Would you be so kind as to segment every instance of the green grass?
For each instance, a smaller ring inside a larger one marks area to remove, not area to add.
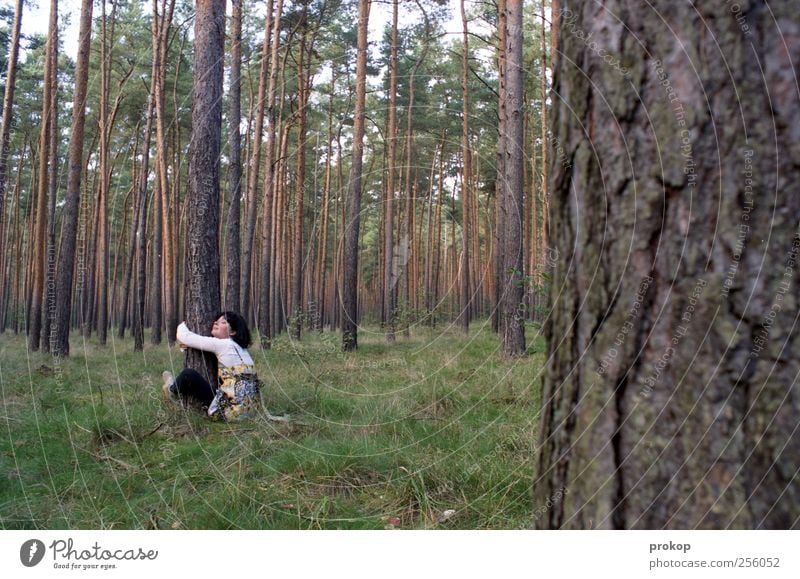
[[[28,352],[24,337],[5,333],[0,344],[0,529],[102,528],[248,529],[525,528],[531,524],[531,491],[544,344],[535,327],[527,327],[530,356],[521,360],[502,359],[496,338],[484,322],[476,322],[469,337],[454,328],[419,329],[390,347],[378,333],[360,332],[358,353],[342,354],[337,334],[307,332],[299,343],[280,336],[269,351],[252,348],[259,374],[266,385],[262,398],[271,414],[291,414],[290,424],[259,419],[237,424],[217,423],[164,401],[160,389],[160,371],[181,369],[182,357],[176,347],[146,345],[144,353],[134,353],[132,340],[110,340],[106,346],[73,334],[70,359],[57,360],[46,354]]]

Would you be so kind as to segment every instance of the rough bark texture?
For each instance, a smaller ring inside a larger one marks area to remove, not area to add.
[[[229,311],[238,311],[240,303],[240,274],[241,172],[241,138],[239,125],[241,121],[241,47],[242,25],[242,0],[232,0],[231,41],[231,53],[229,131],[229,153],[230,157],[228,172],[229,194],[229,207],[225,238],[226,258],[225,308]]]
[[[504,123],[505,140],[502,184],[504,215],[503,233],[504,237],[501,298],[501,339],[503,353],[507,356],[525,355],[523,265],[523,247],[522,238],[524,214],[523,125],[522,20],[522,0],[506,0],[506,32],[505,36],[506,78],[503,107]]]
[[[219,190],[222,106],[223,57],[225,14],[225,0],[198,0],[195,21],[195,40],[192,118],[192,132],[189,160],[188,206],[193,209],[187,217],[187,243],[185,287],[185,308],[187,325],[193,331],[207,336],[214,318],[220,308],[219,259]],[[216,384],[216,361],[214,357],[192,349],[186,349],[186,367],[193,368],[205,375],[211,384]]]
[[[358,301],[357,293],[358,263],[358,247],[360,223],[363,154],[364,116],[366,93],[367,40],[370,0],[359,0],[356,81],[356,97],[355,102],[352,156],[347,202],[347,216],[344,235],[345,239],[344,251],[342,315],[343,349],[348,352],[357,349]]]
[[[731,5],[667,2],[634,3],[617,1],[587,3],[557,19],[560,41],[554,79],[553,147],[551,151],[552,241],[559,254],[552,286],[553,313],[547,323],[549,351],[543,401],[534,524],[541,528],[798,528],[800,524],[800,437],[796,317],[800,294],[798,261],[800,197],[792,193],[800,177],[800,100],[793,69],[800,60],[800,21],[795,3],[788,0]]]
[[[75,260],[81,181],[83,166],[83,153],[85,114],[85,104],[87,89],[93,1],[83,0],[81,11],[79,34],[79,48],[76,62],[74,98],[71,123],[66,196],[62,217],[62,223],[56,282],[56,314],[55,343],[51,345],[51,354],[69,356],[69,335],[74,269],[78,269],[78,292],[82,288],[84,280],[84,264],[80,259],[76,268]]]

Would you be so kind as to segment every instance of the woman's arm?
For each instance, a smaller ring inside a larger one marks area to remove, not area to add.
[[[185,322],[182,322],[177,328],[176,336],[178,341],[189,347],[217,354],[219,354],[229,346],[222,340],[212,337],[202,336],[192,332],[188,328]]]

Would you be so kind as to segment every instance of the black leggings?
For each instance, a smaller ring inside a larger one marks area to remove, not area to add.
[[[176,389],[181,399],[187,402],[194,402],[207,407],[210,405],[214,397],[214,390],[206,379],[200,373],[195,370],[186,368],[175,379]]]

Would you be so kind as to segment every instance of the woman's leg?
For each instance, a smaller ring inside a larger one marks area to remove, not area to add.
[[[209,406],[214,398],[214,391],[208,381],[199,373],[192,369],[185,369],[175,378],[175,387],[180,399],[188,401],[195,401],[204,406]]]

